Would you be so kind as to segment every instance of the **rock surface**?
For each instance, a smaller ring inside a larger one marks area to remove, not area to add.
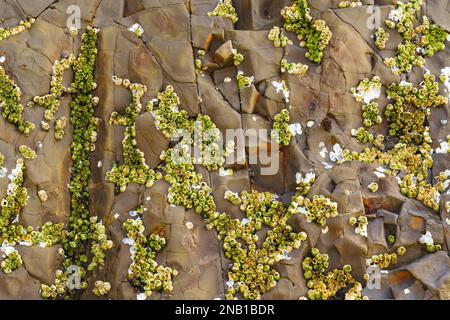
[[[322,194],[338,203],[339,215],[328,220],[329,233],[322,233],[321,228],[306,221],[305,216],[295,216],[291,222],[295,230],[308,232],[306,244],[275,266],[282,276],[276,287],[264,295],[262,299],[298,299],[308,291],[300,264],[313,246],[330,256],[330,267],[352,264],[354,277],[362,283],[367,257],[405,246],[408,252],[383,279],[379,290],[364,289],[364,294],[373,299],[450,299],[450,261],[449,256],[450,226],[445,223],[445,213],[437,214],[417,201],[406,198],[400,193],[395,179],[381,178],[379,192],[371,193],[366,186],[377,178],[372,173],[376,166],[354,162],[327,168],[333,162],[319,154],[321,142],[329,151],[335,143],[360,151],[362,147],[351,137],[351,130],[362,125],[360,106],[352,97],[349,89],[369,75],[379,75],[387,82],[399,80],[383,63],[366,26],[368,0],[358,9],[337,9],[337,1],[319,1],[311,6],[331,27],[333,36],[320,66],[307,62],[297,40],[285,48],[275,48],[267,35],[272,26],[282,26],[280,10],[291,2],[287,0],[250,0],[234,1],[240,19],[236,26],[224,18],[206,16],[216,6],[217,0],[179,0],[161,1],[98,0],[76,2],[80,9],[82,28],[89,24],[100,28],[96,72],[97,96],[101,99],[95,115],[101,119],[96,149],[91,158],[92,169],[90,210],[104,221],[115,246],[108,252],[105,268],[90,276],[91,283],[98,279],[111,282],[112,287],[107,299],[136,299],[137,290],[127,282],[127,271],[131,261],[129,247],[121,241],[125,236],[121,225],[129,216],[128,212],[143,204],[144,208],[143,221],[148,232],[160,232],[167,239],[167,246],[157,257],[157,261],[178,270],[172,293],[155,293],[151,299],[224,299],[229,261],[225,257],[215,232],[206,230],[204,222],[194,211],[171,206],[167,202],[168,183],[159,181],[150,189],[131,184],[126,192],[118,194],[104,178],[114,161],[122,161],[123,127],[107,125],[113,110],[122,112],[130,102],[130,93],[114,85],[110,78],[116,75],[148,86],[142,101],[149,101],[167,85],[172,85],[180,97],[182,107],[192,116],[200,112],[209,115],[223,133],[228,129],[270,129],[274,117],[284,106],[282,94],[275,92],[272,82],[284,79],[290,88],[291,122],[300,124],[304,130],[289,146],[281,150],[279,171],[274,175],[261,175],[258,165],[248,164],[249,151],[264,145],[253,146],[241,132],[235,138],[247,147],[239,155],[232,177],[206,172],[219,210],[241,218],[242,213],[223,199],[224,191],[267,190],[288,198],[295,190],[295,174],[313,169],[318,175],[309,195]],[[77,52],[81,42],[69,34],[67,8],[74,3],[70,0],[51,1],[47,0],[23,1],[0,1],[0,25],[12,26],[28,16],[36,17],[36,22],[30,30],[0,42],[0,56],[7,57],[3,66],[21,89],[23,103],[48,92],[53,62],[67,52]],[[11,170],[19,156],[18,145],[36,146],[37,158],[26,161],[27,169],[25,183],[30,199],[20,218],[20,224],[38,227],[48,221],[67,222],[70,203],[69,191],[71,127],[69,122],[64,139],[55,143],[53,131],[45,132],[39,128],[44,109],[27,107],[24,116],[38,127],[28,138],[22,135],[11,125],[0,118],[0,152],[5,155],[5,167]],[[55,271],[61,266],[55,248],[20,248],[24,266],[9,275],[0,272],[0,299],[39,299],[39,284],[53,281]],[[151,168],[158,167],[160,153],[171,144],[157,129],[150,114],[141,113],[136,122],[137,142]],[[441,0],[428,1],[427,10],[429,17],[450,31],[450,2]],[[279,64],[282,58],[309,64],[309,73],[304,76],[280,75]],[[368,238],[357,235],[347,221],[351,216],[367,215],[369,221]],[[444,250],[428,254],[419,243],[419,237],[428,230]],[[251,88],[238,89],[235,80],[237,69],[255,77]],[[450,61],[450,53],[449,48],[428,62],[437,70]],[[197,74],[194,63],[200,49],[207,51],[202,60],[208,68]],[[243,53],[245,60],[239,67],[232,66],[232,47]],[[69,116],[69,98],[64,98],[56,117]],[[126,29],[138,22],[145,30],[141,39]],[[448,125],[431,133],[442,138],[450,133]],[[450,114],[449,105],[442,107],[436,123]],[[40,202],[36,192],[45,189],[49,199],[44,203]],[[447,157],[436,161],[441,171],[449,168]],[[0,197],[6,195],[7,178],[0,180]],[[394,248],[386,242],[387,235],[394,233],[397,239]],[[387,16],[387,1],[375,1]],[[98,298],[88,290],[81,297],[88,299]],[[186,222],[193,222],[193,230],[186,230]]]

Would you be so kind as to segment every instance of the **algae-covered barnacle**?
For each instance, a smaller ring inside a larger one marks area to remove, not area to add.
[[[307,48],[306,58],[316,63],[320,63],[323,57],[324,51],[330,41],[332,34],[329,28],[326,24],[324,20],[314,20],[310,14],[310,9],[307,0],[296,0],[291,7],[286,7],[281,10],[281,14],[285,22],[284,25],[284,30],[296,33],[300,42],[300,46]]]
[[[354,8],[362,6],[362,2],[360,1],[350,1],[346,0],[348,1],[340,1],[338,5],[339,8]]]
[[[363,122],[364,126],[369,127],[379,124],[383,121],[379,113],[379,111],[378,104],[374,102],[370,102],[362,107],[363,115]]]
[[[237,206],[241,204],[241,200],[238,193],[233,192],[229,190],[227,190],[224,194],[224,198],[229,201],[234,205]]]
[[[6,247],[4,250],[2,246],[2,251],[4,251],[6,256],[6,257],[3,261],[2,260],[0,265],[4,273],[8,274],[21,267],[23,263],[21,257],[18,252],[14,248],[10,247]]]
[[[387,32],[382,28],[378,28],[375,33],[375,45],[381,50],[385,49],[387,41],[389,40],[390,34]]]
[[[9,182],[7,189],[9,190],[6,197],[1,200],[1,207],[0,228],[6,231],[11,222],[16,220],[19,214],[28,202],[28,196],[26,188],[23,187],[25,165],[23,159],[18,159],[16,162],[16,167],[12,170],[10,175],[8,176]],[[4,236],[8,236],[6,234],[1,236],[2,240],[4,240]]]
[[[397,263],[398,259],[398,255],[397,253],[393,253],[387,254],[389,253],[383,253],[385,254],[381,254],[375,255],[366,260],[366,265],[367,267],[372,266],[376,266],[380,268],[381,269],[387,269],[391,267]]]
[[[0,28],[0,41],[5,39],[9,37],[20,33],[30,28],[35,21],[35,19],[33,18],[27,18],[29,19],[20,21],[19,25],[16,26],[11,28]]]
[[[308,70],[308,66],[301,63],[290,63],[285,59],[281,59],[280,69],[282,73],[286,72],[293,75],[302,75],[306,74]]]
[[[231,23],[236,23],[238,21],[238,17],[235,9],[232,4],[232,0],[219,0],[219,2],[215,8],[210,12],[208,12],[208,16],[218,16],[226,18],[231,20],[233,22]]]
[[[360,143],[365,144],[371,142],[373,142],[374,139],[373,134],[372,134],[365,129],[364,127],[360,127],[360,128],[352,130],[352,136],[354,136]]]
[[[19,215],[28,202],[28,195],[27,190],[23,186],[25,166],[23,159],[18,159],[15,167],[8,176],[9,182],[7,189],[7,196],[0,201],[1,218],[0,219],[0,228],[2,231],[0,235],[1,250],[5,253],[6,257],[0,265],[5,273],[11,273],[22,265],[22,260],[18,252],[13,248],[17,244],[29,245],[44,244],[50,246],[65,239],[66,234],[63,230],[63,224],[58,224],[46,223],[38,231],[29,226],[25,227],[17,223]]]
[[[105,282],[100,280],[96,280],[94,284],[95,286],[93,290],[92,291],[95,295],[99,296],[103,296],[108,294],[108,293],[111,289],[111,285],[109,282]]]
[[[353,226],[355,226],[356,224],[355,233],[356,233],[362,236],[367,237],[368,235],[367,230],[368,220],[366,216],[360,216],[358,217],[351,217],[349,220],[349,224]]]
[[[19,146],[19,151],[24,158],[27,159],[34,159],[36,156],[36,152],[27,146],[26,145],[23,145]]]
[[[64,135],[64,130],[66,126],[67,122],[67,119],[64,115],[63,117],[56,119],[55,126],[55,134],[54,132],[55,140],[57,140],[58,141],[62,139]]]
[[[254,76],[245,76],[243,72],[242,71],[238,71],[237,76],[237,81],[239,89],[242,89],[247,88],[251,86],[254,80]]]
[[[232,49],[233,59],[233,63],[235,66],[239,65],[244,61],[244,57],[243,54],[242,54],[237,51],[238,50],[234,48]]]
[[[288,44],[292,44],[292,42],[284,33],[284,29],[277,26],[275,26],[269,31],[268,38],[269,40],[273,41],[274,46],[278,48],[279,47],[284,47]]]
[[[328,198],[322,195],[314,195],[312,200],[305,198],[303,203],[300,204],[305,207],[306,211],[305,214],[308,222],[316,223],[325,228],[327,219],[335,217],[339,214],[338,213],[337,203],[332,201]]]
[[[396,237],[395,236],[391,234],[392,235],[388,235],[387,240],[387,241],[389,245],[393,245],[395,243],[396,239]]]
[[[370,191],[375,193],[376,192],[377,192],[379,187],[377,183],[375,182],[371,182],[368,186],[368,187]]]
[[[380,124],[382,121],[377,102],[372,102],[372,100],[379,98],[382,86],[381,81],[379,77],[376,76],[369,80],[368,78],[364,79],[359,83],[357,87],[351,88],[351,91],[357,102],[364,102],[362,109],[363,122],[364,126],[368,128],[375,125]],[[354,136],[362,143],[367,143],[373,141],[373,135],[368,132],[362,128],[360,128],[355,132]]]
[[[166,87],[165,91],[158,93],[157,97],[154,101],[154,104],[158,107],[155,111],[153,103],[150,109],[150,111],[154,117],[156,126],[168,139],[172,139],[177,134],[178,130],[184,129],[191,133],[193,129],[192,123],[189,120],[187,112],[180,108],[180,100],[173,87],[169,85]]]

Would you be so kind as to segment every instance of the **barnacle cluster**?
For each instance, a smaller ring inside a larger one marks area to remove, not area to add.
[[[261,193],[256,191],[249,192],[245,191],[238,196],[228,197],[231,202],[237,198],[241,199],[240,209],[246,214],[243,220],[229,218],[227,214],[211,213],[207,218],[207,228],[216,227],[219,239],[223,240],[223,247],[225,251],[225,256],[233,261],[228,277],[229,277],[227,299],[233,298],[235,294],[239,292],[247,299],[259,299],[261,295],[275,286],[280,277],[279,273],[271,266],[286,257],[295,248],[299,248],[301,244],[306,238],[306,232],[295,233],[291,226],[287,224],[287,220],[292,216],[292,212],[287,211],[285,205],[276,199],[276,196],[268,192]],[[265,238],[260,239],[256,233],[265,226],[270,228]]]
[[[383,143],[384,138],[381,134],[374,138],[372,134],[361,128],[351,132],[361,143],[373,143],[374,147],[365,149],[360,153],[343,150],[344,161],[356,160],[367,163],[376,162],[390,166],[393,175],[402,174],[397,178],[402,193],[407,196],[418,200],[438,212],[440,195],[446,188],[444,183],[447,178],[445,174],[439,176],[434,185],[428,182],[429,172],[433,165],[431,142],[432,142],[427,124],[431,109],[448,103],[448,98],[439,94],[439,85],[432,74],[426,73],[423,81],[417,89],[412,83],[404,81],[388,85],[386,93],[391,102],[386,107],[384,114],[388,121],[388,135],[398,142],[385,152]],[[351,89],[356,99],[370,104],[373,97],[378,97],[381,84],[377,78],[376,86],[366,79],[356,88]],[[385,174],[376,174],[381,177]],[[368,120],[366,115],[364,121]]]
[[[9,238],[8,231],[10,225],[12,221],[15,221],[22,210],[26,205],[28,201],[28,196],[26,188],[23,187],[24,174],[25,166],[23,159],[18,159],[15,167],[8,176],[9,182],[7,189],[7,193],[6,198],[1,200],[1,207],[0,228],[2,232],[1,239],[4,240]]]
[[[379,111],[378,104],[374,102],[370,102],[362,107],[363,115],[363,122],[364,126],[369,127],[373,126],[374,125],[379,124],[383,121],[379,113]]]
[[[293,75],[302,75],[306,74],[308,70],[308,66],[301,63],[288,63],[286,59],[282,59],[281,61],[280,68],[282,73],[286,72]]]
[[[232,4],[232,0],[219,0],[219,2],[213,11],[209,12],[208,11],[208,16],[220,16],[229,19],[235,24],[238,20],[237,14],[235,9]]]
[[[21,21],[20,21],[19,25],[11,28],[1,28],[0,26],[0,41],[5,39],[9,37],[20,33],[30,28],[35,21],[35,19],[33,18],[28,18],[27,20]]]
[[[271,136],[273,140],[282,146],[287,146],[289,145],[293,135],[289,127],[290,116],[287,108],[283,108],[280,113],[274,116],[274,122],[272,127]]]
[[[347,1],[340,1],[338,5],[339,8],[353,8],[357,7],[362,6],[362,2],[360,1],[351,1],[345,0]]]
[[[86,31],[82,36],[82,45],[78,56],[73,64],[74,80],[71,86],[72,101],[70,105],[70,121],[73,127],[73,141],[71,145],[72,164],[71,171],[71,178],[69,186],[71,199],[70,213],[67,234],[62,242],[64,255],[63,268],[57,271],[55,283],[51,285],[41,284],[41,294],[43,298],[71,297],[75,293],[73,288],[67,288],[67,279],[70,267],[76,266],[80,270],[81,286],[75,289],[87,289],[86,274],[86,268],[91,271],[103,265],[105,256],[104,252],[112,247],[112,241],[107,239],[105,227],[96,217],[90,216],[89,207],[89,195],[88,186],[91,173],[89,155],[95,148],[96,134],[98,119],[94,117],[94,105],[92,92],[96,87],[94,79],[94,73],[97,50],[96,45],[98,30],[88,26]],[[89,249],[90,259],[87,255]]]
[[[389,122],[389,136],[401,135],[399,141],[407,143],[412,141],[418,144],[427,143],[431,142],[425,126],[425,122],[428,118],[430,112],[430,108],[440,106],[448,103],[448,99],[439,94],[439,84],[435,81],[435,77],[430,74],[426,74],[420,88],[413,87],[412,83],[406,82],[396,83],[389,85],[387,92],[388,96],[394,101],[386,106],[385,115]]]
[[[68,289],[68,275],[61,270],[57,270],[55,273],[55,283],[49,286],[47,285],[41,285],[40,293],[43,299],[55,299],[65,294]],[[87,289],[87,282],[84,281],[80,283],[80,289]],[[85,272],[83,270],[80,274],[80,276],[85,276]]]
[[[67,124],[67,119],[65,116],[61,116],[63,117],[56,119],[55,124],[55,130],[54,134],[55,140],[59,141],[60,140],[63,138],[64,134],[64,130]]]
[[[375,45],[381,50],[385,49],[387,41],[389,40],[390,34],[387,32],[382,28],[378,28],[375,33]]]
[[[26,145],[22,145],[18,147],[20,154],[26,159],[34,159],[36,156],[36,152],[27,146]]]
[[[28,135],[34,128],[34,124],[28,121],[24,120],[23,116],[24,106],[20,103],[21,95],[21,91],[14,81],[8,77],[4,68],[0,66],[0,108],[2,117],[11,124],[15,125],[18,130],[26,135]]]
[[[368,220],[366,216],[360,216],[358,217],[351,217],[349,220],[349,224],[352,226],[356,226],[355,229],[355,233],[356,233],[362,236],[366,237],[368,236],[367,232]]]
[[[435,243],[432,235],[430,231],[428,231],[420,237],[419,241],[420,243],[425,245],[426,249],[427,252],[431,253],[442,250],[442,245],[438,244]]]
[[[105,282],[100,280],[96,280],[94,284],[95,286],[92,291],[95,295],[99,296],[103,296],[108,294],[108,293],[111,289],[111,285],[109,282]]]
[[[180,100],[178,96],[174,91],[173,86],[167,86],[165,91],[158,93],[157,98],[148,105],[148,111],[152,114],[155,119],[155,123],[159,131],[160,131],[169,139],[174,139],[180,130],[187,130],[190,134],[193,130],[192,122],[189,119],[186,111],[180,109]],[[152,110],[155,106],[159,107],[155,110]]]
[[[129,268],[128,275],[128,280],[134,285],[144,290],[146,297],[149,297],[153,291],[158,291],[163,290],[169,292],[173,290],[172,282],[172,278],[177,275],[177,271],[169,267],[165,267],[158,264],[155,260],[157,253],[163,249],[166,243],[165,239],[156,234],[152,234],[147,237],[144,234],[145,228],[140,218],[135,219],[129,219],[123,223],[123,227],[131,244],[131,250],[130,248],[132,262]]]
[[[275,26],[269,31],[268,38],[269,40],[273,41],[275,47],[284,47],[288,44],[292,44],[292,42],[284,33],[284,29],[277,26]]]
[[[75,54],[70,54],[68,58],[64,58],[60,60],[56,60],[53,65],[51,83],[50,93],[43,96],[36,96],[32,99],[34,104],[45,108],[44,119],[41,123],[41,128],[47,132],[50,128],[50,123],[59,109],[61,99],[66,93],[70,93],[70,88],[63,87],[63,76],[65,71],[72,67],[76,59]],[[65,120],[56,120],[55,137],[56,140],[60,140],[64,134]]]
[[[354,136],[360,143],[365,144],[370,143],[368,142],[373,142],[374,138],[373,134],[366,130],[366,128],[362,127],[360,127],[360,128],[352,130],[352,136]]]
[[[287,31],[296,33],[302,47],[306,47],[308,51],[306,54],[306,58],[316,63],[320,63],[323,57],[323,53],[331,38],[332,34],[329,28],[326,24],[324,20],[314,20],[310,14],[310,9],[307,0],[296,0],[291,7],[286,7],[281,10],[281,14],[284,19],[284,29]]]
[[[195,144],[197,130],[186,130],[192,136],[184,136],[177,145],[163,152],[160,157],[162,161],[161,168],[165,173],[164,178],[170,185],[168,192],[168,202],[173,205],[183,206],[188,209],[192,208],[205,220],[207,229],[213,229],[217,231],[219,240],[222,240],[226,257],[232,260],[227,283],[228,288],[226,299],[233,299],[238,292],[246,299],[259,299],[261,295],[275,286],[281,276],[273,268],[274,264],[287,256],[294,248],[298,248],[306,237],[305,232],[295,233],[292,228],[287,222],[294,212],[288,211],[285,205],[276,199],[276,196],[270,193],[248,192],[244,191],[240,194],[229,191],[225,192],[225,198],[235,205],[239,205],[246,217],[241,220],[231,218],[228,214],[217,212],[211,188],[203,180],[203,176],[195,171],[196,159],[191,156],[189,148]],[[182,122],[181,128],[190,128],[196,125],[186,117]],[[262,240],[256,233],[268,226],[267,236]],[[171,118],[172,114],[168,112],[159,116]],[[178,161],[182,157],[185,161]]]
[[[240,53],[236,50],[238,49],[233,48],[232,50],[233,60],[233,64],[236,66],[240,64],[244,61],[244,57],[243,54]]]
[[[198,74],[202,74],[206,69],[206,67],[203,67],[202,62],[201,60],[197,58],[197,59],[194,60],[194,64],[196,73]]]
[[[19,215],[28,202],[28,194],[26,189],[23,185],[25,166],[23,159],[18,159],[16,163],[16,167],[13,169],[8,177],[10,181],[7,188],[7,195],[0,203],[1,212],[0,223],[0,242],[2,245],[2,249],[5,253],[6,259],[2,262],[1,266],[5,273],[9,273],[22,266],[22,261],[19,254],[13,247],[18,244],[29,245],[51,246],[62,241],[66,235],[63,224],[55,224],[48,222],[41,227],[40,230],[34,230],[31,226],[25,227],[18,224]]]
[[[329,256],[321,253],[316,247],[311,250],[311,256],[304,259],[302,263],[303,272],[308,286],[307,298],[311,300],[326,300],[335,296],[339,291],[344,289],[353,284],[353,290],[349,291],[347,299],[363,299],[360,293],[363,290],[361,284],[356,281],[351,274],[352,269],[350,265],[345,265],[340,269],[334,269],[327,272],[329,265]]]
[[[406,253],[406,249],[403,247],[399,247],[396,252],[388,254],[388,253],[381,254],[375,255],[366,260],[366,265],[367,267],[372,266],[376,266],[380,268],[381,269],[387,269],[392,266],[396,264],[398,260],[398,256],[402,256]]]
[[[194,145],[199,152],[200,159],[195,159],[194,163],[200,164],[207,168],[210,171],[215,171],[219,170],[219,174],[229,175],[231,169],[224,170],[222,166],[225,162],[225,157],[234,150],[234,142],[230,140],[224,151],[219,143],[221,136],[220,130],[218,129],[209,116],[199,114],[194,123]]]
[[[178,96],[174,91],[172,86],[168,85],[165,91],[158,93],[157,98],[155,103],[158,107],[155,111],[152,104],[149,109],[154,117],[157,128],[169,139],[174,140],[180,139],[180,143],[174,148],[174,157],[176,153],[177,161],[190,163],[190,156],[191,144],[194,144],[195,150],[195,157],[192,161],[197,164],[201,164],[211,171],[216,171],[221,169],[227,155],[233,151],[233,141],[229,143],[223,151],[220,144],[221,135],[219,130],[212,121],[209,116],[199,114],[195,120],[189,118],[185,110],[180,110],[180,100]]]
[[[305,214],[308,222],[316,223],[323,227],[327,227],[326,226],[327,219],[338,216],[337,203],[332,201],[328,198],[322,195],[314,195],[312,199],[306,198],[302,201],[299,202],[299,205],[304,206],[306,210]]]
[[[382,119],[379,112],[378,104],[374,102],[370,102],[374,99],[379,98],[381,89],[381,81],[379,77],[375,76],[370,80],[366,78],[361,81],[356,88],[351,88],[351,91],[355,98],[356,102],[365,102],[362,108],[363,114],[363,122],[364,126],[369,127],[381,123]]]
[[[115,184],[121,192],[125,191],[129,183],[136,183],[144,185],[148,188],[152,186],[156,181],[162,178],[161,174],[156,172],[146,164],[143,152],[137,147],[135,122],[142,108],[141,99],[147,89],[145,85],[130,82],[130,80],[116,77],[112,77],[115,83],[129,89],[132,93],[132,101],[125,111],[125,115],[121,115],[115,111],[111,115],[109,124],[126,126],[124,136],[122,142],[124,163],[121,165],[114,163],[112,169],[106,175],[106,180]]]
[[[18,252],[18,251],[11,247],[6,247],[5,252],[6,257],[3,261],[2,260],[0,265],[4,273],[8,274],[21,267],[23,263],[21,257]]]
[[[404,41],[398,45],[397,56],[385,59],[385,64],[389,66],[394,74],[399,74],[411,71],[413,66],[424,66],[425,62],[424,57],[431,57],[437,52],[445,49],[445,42],[447,41],[448,33],[438,25],[434,24],[424,15],[422,23],[415,27],[417,23],[417,15],[420,11],[424,0],[412,0],[407,3],[400,2],[396,2],[396,8],[391,11],[386,22],[387,27],[391,29],[396,29],[402,36]]]
[[[306,196],[309,192],[313,183],[314,183],[316,179],[316,175],[314,171],[311,170],[305,174],[305,176],[299,172],[296,173],[296,184],[297,184],[295,196]],[[291,204],[293,203],[292,201]]]
[[[233,205],[238,206],[241,204],[241,199],[238,193],[227,190],[224,194],[224,199],[225,199],[232,203]]]
[[[449,177],[445,172],[436,177],[436,183],[433,185],[424,180],[419,181],[417,177],[411,174],[407,175],[403,178],[399,184],[403,194],[409,196],[407,197],[415,198],[420,201],[426,206],[432,209],[437,212],[439,211],[440,206],[439,206],[441,194],[446,187],[445,180]]]

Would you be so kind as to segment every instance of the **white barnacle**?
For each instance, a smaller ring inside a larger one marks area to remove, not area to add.
[[[448,153],[449,151],[449,145],[447,141],[441,141],[440,143],[440,147],[439,147],[435,149],[436,153]]]
[[[300,123],[293,123],[288,125],[289,130],[294,136],[297,135],[301,135],[302,133],[302,128]]]
[[[136,295],[136,299],[139,300],[146,300],[147,296],[145,293],[140,293]]]
[[[427,246],[432,245],[434,244],[434,240],[431,233],[428,231],[420,237],[419,242],[422,244],[426,244]]]
[[[134,23],[128,30],[134,33],[139,37],[143,36],[144,30],[140,24],[136,23]]]
[[[343,159],[343,151],[341,147],[338,143],[337,143],[333,145],[333,149],[329,154],[330,160],[334,162],[339,161]]]

